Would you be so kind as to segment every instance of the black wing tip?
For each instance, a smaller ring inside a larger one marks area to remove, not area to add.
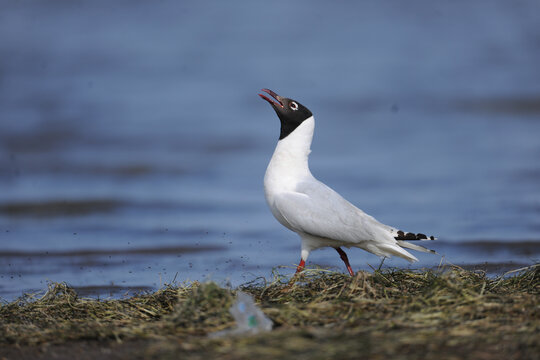
[[[426,236],[425,234],[419,233],[416,234],[408,232],[409,233],[404,233],[404,232],[400,230],[396,232],[398,236],[395,237],[396,240],[435,240],[435,236]]]

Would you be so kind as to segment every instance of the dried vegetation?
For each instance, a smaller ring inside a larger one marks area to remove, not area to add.
[[[246,337],[208,338],[208,334],[234,326],[233,320],[228,312],[236,290],[224,288],[212,283],[195,283],[178,286],[168,286],[154,293],[140,295],[125,299],[100,300],[81,298],[68,285],[59,283],[51,284],[46,294],[39,298],[28,296],[0,307],[0,349],[0,356],[25,356],[45,354],[53,348],[69,357],[69,350],[90,344],[109,349],[110,358],[179,358],[268,359],[377,358],[412,359],[436,358],[505,359],[540,359],[540,267],[536,265],[503,277],[489,278],[484,273],[467,271],[456,267],[434,271],[407,271],[392,269],[370,273],[360,272],[354,277],[321,269],[306,270],[290,288],[286,278],[277,274],[270,283],[263,279],[241,286],[241,290],[251,294],[275,326],[272,332]],[[88,351],[89,358],[98,356]]]

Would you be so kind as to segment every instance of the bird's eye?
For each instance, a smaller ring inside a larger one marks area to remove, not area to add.
[[[290,109],[294,110],[294,111],[298,110],[298,104],[296,102],[292,101],[289,105]]]

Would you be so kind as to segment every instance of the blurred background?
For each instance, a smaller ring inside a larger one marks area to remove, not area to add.
[[[48,281],[66,281],[84,295],[106,297],[159,288],[165,283],[210,279],[234,286],[261,276],[269,278],[274,267],[285,266],[280,273],[292,273],[300,255],[300,240],[274,220],[264,201],[262,179],[279,134],[279,122],[270,106],[256,95],[264,86],[310,107],[317,121],[310,166],[314,175],[380,221],[403,229],[440,237],[429,245],[443,256],[416,254],[422,261],[412,265],[401,259],[386,260],[385,266],[421,268],[450,263],[495,274],[539,262],[540,245],[540,3],[534,0],[477,2],[389,1],[347,2],[309,1],[163,1],[109,1],[3,2],[0,14],[0,298],[9,302],[23,293],[46,289]],[[346,271],[334,249],[312,252],[308,263]],[[348,251],[354,270],[379,265],[379,258],[356,248]]]

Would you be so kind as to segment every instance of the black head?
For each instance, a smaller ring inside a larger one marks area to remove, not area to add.
[[[269,102],[279,117],[281,124],[280,140],[286,137],[298,127],[305,120],[312,116],[311,111],[298,102],[294,100],[282,97],[268,89],[262,89],[262,91],[272,96],[275,100],[269,98],[263,94],[259,94],[260,97]]]

